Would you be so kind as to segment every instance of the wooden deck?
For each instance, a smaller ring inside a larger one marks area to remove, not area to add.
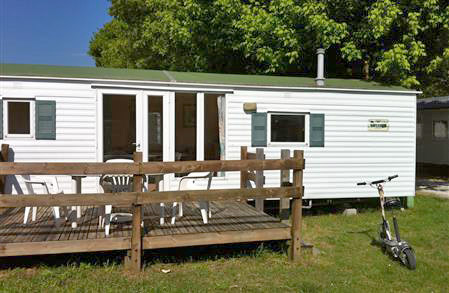
[[[211,203],[212,217],[208,224],[203,224],[199,208],[192,203],[184,203],[184,216],[177,219],[174,225],[169,224],[170,220],[170,211],[166,209],[166,225],[159,225],[160,206],[155,204],[144,206],[144,224],[143,249],[150,249],[246,242],[291,239],[290,227],[277,219],[257,210],[248,204],[234,201],[220,201]],[[77,228],[72,228],[69,221],[56,225],[50,207],[42,207],[38,209],[37,220],[24,225],[23,220],[24,208],[14,208],[4,209],[0,216],[0,256],[10,256],[86,252],[120,250],[130,249],[130,241],[132,229],[131,222],[111,225],[111,233],[109,237],[105,237],[104,230],[98,227],[98,207],[84,207]],[[114,212],[129,212],[128,208],[115,208]]]

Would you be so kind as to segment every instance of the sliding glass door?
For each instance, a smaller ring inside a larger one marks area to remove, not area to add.
[[[209,160],[219,160],[224,158],[224,95],[204,93],[151,91],[137,90],[111,90],[100,91],[99,108],[98,116],[99,120],[99,160],[104,161],[115,159],[132,159],[133,152],[138,151],[143,152],[143,162],[180,161]],[[150,174],[155,178],[151,179],[155,184],[163,179],[163,183],[157,185],[165,190],[169,189],[175,178],[173,174],[164,176],[155,174]]]
[[[136,95],[104,94],[103,97],[103,161],[107,161],[113,159],[132,159],[133,152],[136,150]]]

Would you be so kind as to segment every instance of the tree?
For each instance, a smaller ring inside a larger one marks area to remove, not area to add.
[[[219,1],[214,2],[193,0],[189,1],[165,0],[132,0],[128,1],[118,0],[112,0],[111,7],[109,12],[113,19],[97,32],[91,40],[89,54],[94,57],[97,66],[115,67],[160,69],[189,71],[234,72],[243,72],[245,68],[244,58],[241,52],[233,48],[233,43],[238,41],[239,37],[236,30],[232,28],[233,19],[238,18],[238,11],[234,5],[230,9],[222,10]]]
[[[362,68],[373,79],[410,88],[423,89],[427,95],[449,93],[449,64],[449,6],[446,0],[406,0],[400,1],[384,0],[229,0],[111,0],[110,13],[113,19],[96,33],[91,41],[89,53],[93,56],[98,66],[234,73],[259,73],[285,75],[315,75],[315,50],[319,47],[327,48],[327,76],[332,77],[363,77]]]

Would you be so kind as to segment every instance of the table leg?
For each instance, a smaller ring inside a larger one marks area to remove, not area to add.
[[[82,178],[77,176],[73,176],[75,177],[72,177],[72,191],[77,194],[80,194],[81,192],[81,180]],[[77,228],[77,221],[80,217],[81,219],[81,207],[79,206],[72,206],[71,208],[72,212],[71,214],[75,213],[76,210],[76,218],[72,217],[74,218],[72,221],[72,228]]]

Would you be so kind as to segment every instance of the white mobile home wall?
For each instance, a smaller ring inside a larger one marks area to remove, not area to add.
[[[15,162],[97,162],[96,93],[88,83],[64,82],[13,81],[0,81],[0,95],[2,99],[9,98],[34,98],[38,100],[56,100],[56,140],[44,140],[13,138],[4,138],[1,142],[9,145],[12,150]],[[85,178],[83,182],[83,192],[97,192],[98,178]],[[71,180],[69,176],[59,176],[57,180],[66,193],[71,191]],[[7,186],[13,183],[13,193],[22,192],[16,187],[15,180],[22,182],[22,176],[7,176]],[[21,184],[22,191],[26,191],[25,186]]]
[[[280,158],[280,149],[303,149],[306,162],[306,169],[304,173],[305,198],[311,199],[324,198],[356,198],[377,196],[376,190],[369,187],[356,186],[356,182],[381,178],[398,173],[399,178],[388,184],[386,191],[387,195],[396,196],[413,196],[415,185],[415,148],[416,94],[408,93],[379,92],[358,90],[277,90],[260,88],[249,90],[234,89],[232,94],[226,94],[226,147],[225,159],[239,159],[241,145],[251,146],[251,116],[243,112],[243,102],[256,102],[258,112],[300,112],[325,114],[325,147],[311,147],[303,145],[269,145],[264,149],[268,158]],[[44,141],[20,139],[5,139],[0,142],[9,144],[14,151],[14,162],[93,162],[100,161],[97,150],[99,143],[98,138],[97,89],[93,89],[90,82],[42,81],[0,81],[0,96],[5,97],[33,97],[37,99],[56,100],[57,140]],[[239,188],[239,172],[228,172],[225,177],[214,178],[212,188]],[[387,119],[389,123],[389,130],[385,132],[368,131],[368,119]],[[266,172],[266,186],[279,186],[279,171]],[[98,178],[83,179],[83,192],[96,192]],[[61,176],[62,186],[68,193],[71,189],[70,177]],[[177,179],[172,179],[170,189],[177,189]],[[175,90],[177,86],[171,86],[170,90]]]
[[[304,174],[305,198],[311,199],[324,198],[344,198],[377,197],[377,192],[374,188],[356,186],[356,182],[384,178],[398,173],[399,177],[386,186],[386,194],[393,196],[414,196],[415,184],[415,145],[416,95],[366,92],[344,91],[335,92],[314,90],[316,91],[288,92],[240,91],[227,96],[226,145],[226,159],[238,159],[241,145],[251,145],[251,117],[243,112],[243,102],[256,102],[258,112],[305,112],[325,114],[325,147],[296,146],[289,144],[272,146],[268,145],[265,149],[267,158],[279,158],[281,149],[303,149],[306,162]],[[388,119],[390,129],[386,132],[368,131],[368,119]],[[279,172],[266,171],[266,186],[279,186]],[[233,185],[237,183],[238,175],[233,173],[232,178]]]

